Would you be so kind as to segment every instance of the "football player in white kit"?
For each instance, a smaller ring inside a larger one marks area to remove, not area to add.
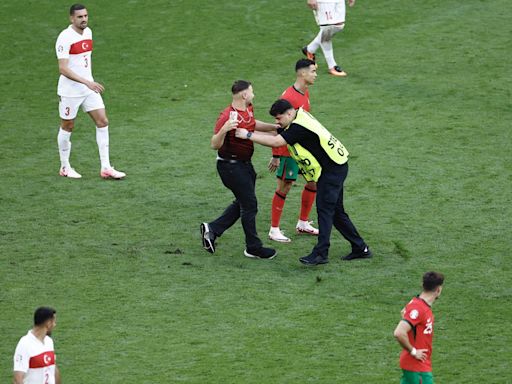
[[[56,365],[53,340],[50,338],[52,330],[56,327],[56,312],[53,308],[45,307],[39,307],[34,314],[34,326],[27,334],[20,339],[17,345],[14,356],[13,384],[61,384],[61,380],[60,373]]]
[[[320,29],[316,37],[306,46],[301,50],[309,59],[315,61],[315,53],[320,46],[328,66],[328,71],[331,75],[341,77],[346,77],[347,73],[339,66],[338,66],[334,57],[332,41],[333,36],[344,28],[345,22],[345,0],[307,0],[308,6],[313,10],[316,22]],[[355,4],[355,0],[348,0],[348,4],[351,8]]]
[[[101,164],[100,176],[104,178],[123,179],[127,174],[116,170],[111,166],[109,158],[109,141],[108,122],[101,94],[104,90],[104,86],[94,81],[92,74],[92,66],[91,59],[93,47],[92,32],[88,25],[88,16],[87,9],[82,4],[73,4],[70,9],[70,19],[71,23],[68,28],[62,31],[58,37],[56,47],[60,76],[58,84],[59,106],[59,112],[61,120],[61,124],[58,135],[58,145],[61,164],[59,174],[64,177],[75,178],[81,178],[80,174],[71,167],[70,162],[71,143],[70,138],[79,107],[90,115],[96,125],[96,138]]]

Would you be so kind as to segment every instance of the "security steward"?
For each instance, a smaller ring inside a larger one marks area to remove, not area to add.
[[[287,145],[291,155],[297,162],[304,178],[308,181],[317,181],[317,192],[316,201],[319,229],[319,234],[317,243],[309,255],[299,258],[300,262],[306,265],[316,265],[328,263],[328,254],[332,224],[351,245],[352,251],[341,259],[348,260],[364,258],[370,258],[372,254],[368,246],[359,234],[356,228],[345,211],[343,203],[343,185],[348,173],[348,152],[341,142],[336,138],[319,122],[309,113],[301,109],[295,110],[287,100],[279,99],[271,107],[270,114],[274,117],[281,128],[275,133],[251,132],[242,128],[237,128],[236,137],[253,141],[265,146],[276,147]]]

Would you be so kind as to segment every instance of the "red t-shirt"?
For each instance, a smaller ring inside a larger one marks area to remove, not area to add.
[[[218,154],[221,158],[228,159],[234,159],[248,161],[250,160],[254,151],[254,146],[252,140],[240,139],[235,137],[235,130],[233,129],[226,134],[222,147],[218,150]],[[238,114],[238,127],[248,129],[246,130],[254,132],[256,123],[253,111],[253,106],[249,105],[245,111],[236,109],[230,105],[222,111],[215,125],[214,132],[216,134],[229,118],[230,112],[235,110]]]
[[[418,297],[414,297],[405,307],[405,313],[402,320],[407,322],[413,327],[408,334],[409,340],[412,346],[417,349],[427,349],[427,359],[423,362],[414,358],[406,349],[402,350],[400,357],[400,367],[405,370],[417,372],[432,372],[432,366],[431,360],[432,352],[432,346],[434,323],[434,316],[430,306],[422,299]]]
[[[302,93],[293,86],[291,86],[282,93],[281,98],[289,101],[294,108],[298,109],[302,107],[305,111],[310,112],[309,90],[307,88],[304,94]],[[285,146],[274,148],[272,148],[272,154],[275,156],[285,156],[289,157],[290,155],[286,145]]]

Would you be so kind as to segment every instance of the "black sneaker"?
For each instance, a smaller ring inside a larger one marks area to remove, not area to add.
[[[323,264],[327,264],[329,261],[327,257],[323,257],[316,255],[310,254],[310,255],[303,257],[299,258],[299,261],[303,264],[310,266],[313,266]]]
[[[271,248],[261,247],[261,248],[254,250],[248,251],[250,250],[245,249],[243,254],[247,257],[251,258],[264,259],[272,259],[277,255],[277,251],[276,250]]]
[[[316,56],[315,54],[310,52],[307,50],[307,46],[306,46],[302,48],[302,52],[307,58],[308,59],[316,62]]]
[[[215,241],[216,237],[214,233],[210,230],[208,223],[202,223],[200,226],[201,236],[203,247],[205,250],[211,253],[215,253]]]
[[[360,251],[353,251],[349,254],[344,257],[340,258],[343,260],[347,261],[357,259],[363,259],[370,258],[372,257],[372,253],[369,248],[368,246],[365,246],[364,250]]]

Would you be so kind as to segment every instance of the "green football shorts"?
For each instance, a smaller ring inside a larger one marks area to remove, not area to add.
[[[290,157],[282,156],[280,158],[280,164],[276,172],[277,178],[284,180],[294,181],[298,178],[299,168],[295,160]]]
[[[433,372],[415,372],[401,369],[403,373],[401,379],[400,384],[434,384],[434,379],[432,373]]]

